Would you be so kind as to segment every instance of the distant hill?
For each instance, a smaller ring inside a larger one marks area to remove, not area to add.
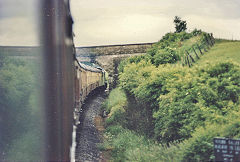
[[[40,47],[34,46],[0,46],[0,54],[1,54],[9,56],[36,56],[38,55],[40,51]]]

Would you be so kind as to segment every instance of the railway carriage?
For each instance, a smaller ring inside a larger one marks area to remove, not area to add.
[[[45,148],[44,152],[45,154],[44,161],[68,161],[73,160],[70,151],[72,144],[74,123],[79,123],[79,114],[81,111],[81,107],[88,94],[99,86],[103,86],[105,82],[104,78],[105,76],[104,71],[98,67],[93,67],[83,64],[76,58],[75,49],[73,38],[72,26],[73,22],[70,9],[69,0],[43,0],[41,3],[41,16],[42,26],[40,34],[43,53],[44,67],[44,79],[45,77],[43,92],[44,96],[43,100],[45,117]]]
[[[105,84],[105,71],[99,67],[94,67],[81,63],[77,58],[74,63],[75,67],[75,101],[74,118],[76,126],[78,123],[79,125],[79,117],[82,110],[81,111],[82,104],[83,106],[84,101],[89,94],[90,93],[98,87],[104,86]]]

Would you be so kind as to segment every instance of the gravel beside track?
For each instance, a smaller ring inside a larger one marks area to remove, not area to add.
[[[81,123],[78,125],[76,137],[77,144],[76,149],[75,158],[77,162],[95,162],[104,161],[101,156],[101,152],[99,150],[97,146],[98,143],[101,143],[101,140],[100,135],[96,127],[95,123],[95,119],[100,113],[100,108],[106,97],[105,93],[104,95],[104,90],[99,91],[99,92],[96,91],[88,97],[85,103],[82,108],[83,112],[81,116]]]

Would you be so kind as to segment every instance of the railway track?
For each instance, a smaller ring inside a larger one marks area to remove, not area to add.
[[[82,114],[80,123],[77,128],[76,139],[77,143],[75,156],[75,160],[79,162],[99,162],[99,161],[103,162],[104,160],[101,155],[101,153],[97,146],[101,141],[100,135],[97,128],[95,123],[95,119],[99,117],[100,111],[101,106],[104,101],[106,97],[106,93],[105,95],[102,91],[100,92],[96,92],[89,97],[88,98],[83,106],[83,110],[84,110]]]

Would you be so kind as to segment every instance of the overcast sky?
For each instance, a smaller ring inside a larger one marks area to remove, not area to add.
[[[39,8],[36,2],[38,0],[0,0],[0,45],[22,46],[26,46],[39,45],[38,26],[38,16],[37,9]]]
[[[71,0],[71,7],[74,20],[75,21],[74,30],[76,36],[75,41],[76,46],[83,46],[130,43],[155,42],[161,39],[162,36],[167,32],[174,31],[173,17],[177,15],[179,16],[184,20],[186,20],[188,29],[198,28],[208,32],[214,32],[215,37],[240,39],[240,0]]]
[[[188,29],[198,28],[208,32],[212,32],[217,37],[232,39],[240,39],[240,0],[71,0],[71,8],[74,21],[75,42],[76,46],[106,45],[111,44],[139,43],[144,42],[157,42],[167,32],[174,31],[173,17],[177,15],[187,22]],[[0,45],[39,45],[37,14],[39,6],[35,2],[38,0],[0,0]]]

